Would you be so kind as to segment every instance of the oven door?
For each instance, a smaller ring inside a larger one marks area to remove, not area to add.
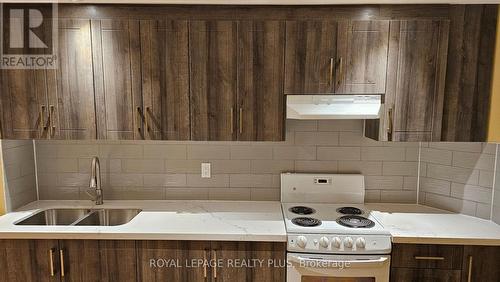
[[[289,253],[287,255],[288,264],[287,273],[287,282],[388,282],[390,270],[390,256],[384,255],[333,255]]]

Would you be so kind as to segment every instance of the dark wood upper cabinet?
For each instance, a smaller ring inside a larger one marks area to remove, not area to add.
[[[144,139],[141,110],[142,106],[140,68],[140,53],[139,22],[135,20],[92,20],[92,40],[95,94],[97,118],[97,139]]]
[[[143,106],[141,110],[144,122],[144,134],[146,139],[161,140],[190,140],[190,133],[189,66],[189,26],[188,21],[141,21],[141,51],[142,83]]]
[[[337,59],[337,22],[333,21],[311,21],[286,21],[286,28],[285,74],[284,91],[285,94],[306,94],[333,93],[335,89],[335,71],[338,64]]]
[[[337,43],[337,51],[339,64],[335,81],[335,93],[358,94],[385,94],[387,72],[389,41],[389,31],[390,21],[386,20],[374,20],[372,21],[347,21],[339,22],[339,27]]]
[[[285,24],[281,21],[241,21],[238,26],[238,118],[237,133],[239,141],[284,141],[284,116],[283,77]]]
[[[51,139],[96,139],[96,124],[92,60],[91,31],[90,20],[80,19],[59,19],[59,32],[58,37],[59,43],[58,47],[59,53],[57,70],[48,70],[48,118],[49,127],[48,131]]]
[[[366,120],[365,133],[368,137],[384,141],[440,141],[443,112],[444,86],[445,82],[449,27],[449,22],[440,20],[412,20],[410,21],[392,21],[390,27],[389,57],[384,116],[380,121]]]
[[[191,83],[190,90],[191,134],[191,140],[216,140],[220,141],[236,139],[236,130],[237,68],[237,22],[231,21],[191,21],[189,38],[190,74]]]

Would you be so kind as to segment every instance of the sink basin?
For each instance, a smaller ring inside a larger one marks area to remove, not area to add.
[[[48,210],[41,211],[15,224],[18,225],[70,225],[78,220],[83,217],[91,211],[88,209],[50,209]]]
[[[102,209],[100,210],[92,210],[92,212],[80,221],[76,222],[75,226],[116,226],[125,224],[129,222],[142,211],[138,209]]]

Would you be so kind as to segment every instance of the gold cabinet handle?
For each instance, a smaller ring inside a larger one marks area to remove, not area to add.
[[[414,259],[417,260],[445,260],[445,258],[444,257],[430,256],[414,256]]]
[[[41,105],[40,116],[40,123],[43,127],[43,130],[46,130],[47,128],[47,124],[45,122],[45,115],[46,107],[45,105]]]
[[[467,282],[471,282],[472,280],[472,271],[473,261],[473,257],[471,256],[469,256],[468,269],[468,271]]]
[[[50,276],[53,277],[55,276],[54,261],[54,256],[55,248],[54,250],[53,248],[49,250],[49,266]]]
[[[49,134],[51,138],[54,135],[56,127],[54,124],[53,119],[54,112],[55,108],[54,105],[50,105],[49,108],[49,124],[50,130]]]
[[[136,124],[138,132],[141,132],[141,124],[142,118],[141,120],[142,112],[141,107],[137,107],[137,115]]]
[[[203,273],[205,280],[207,277],[207,251],[205,248],[204,253],[204,264],[203,262],[204,266]]]
[[[217,279],[217,250],[213,250],[213,258],[215,263],[213,267],[213,278],[216,279]]]
[[[146,107],[146,112],[144,116],[145,126],[147,132],[151,131],[150,130],[150,128],[148,120],[148,115],[150,115],[151,114],[150,109],[150,107]]]
[[[392,141],[393,137],[393,107],[390,107],[388,111],[388,120],[387,137],[387,141]]]
[[[332,86],[333,82],[333,77],[334,73],[333,75],[334,69],[335,60],[332,56],[332,58],[330,58],[330,62],[329,75],[329,82],[328,80],[329,86]]]
[[[233,123],[234,121],[234,109],[235,108],[231,107],[230,112],[230,118],[231,134],[235,133],[234,132],[234,127],[233,129],[234,125]]]
[[[239,133],[242,134],[243,130],[243,109],[241,106],[239,109]]]
[[[61,273],[61,277],[65,277],[65,272],[64,255],[64,251],[62,248],[60,251],[60,263]]]
[[[338,66],[339,70],[337,76],[338,77],[337,82],[338,87],[341,83],[343,75],[343,57],[340,57],[339,60],[339,68]]]

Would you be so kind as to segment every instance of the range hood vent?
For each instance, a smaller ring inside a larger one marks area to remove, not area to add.
[[[380,118],[382,106],[382,100],[381,95],[287,95],[287,119],[310,120],[319,119],[376,119]]]

